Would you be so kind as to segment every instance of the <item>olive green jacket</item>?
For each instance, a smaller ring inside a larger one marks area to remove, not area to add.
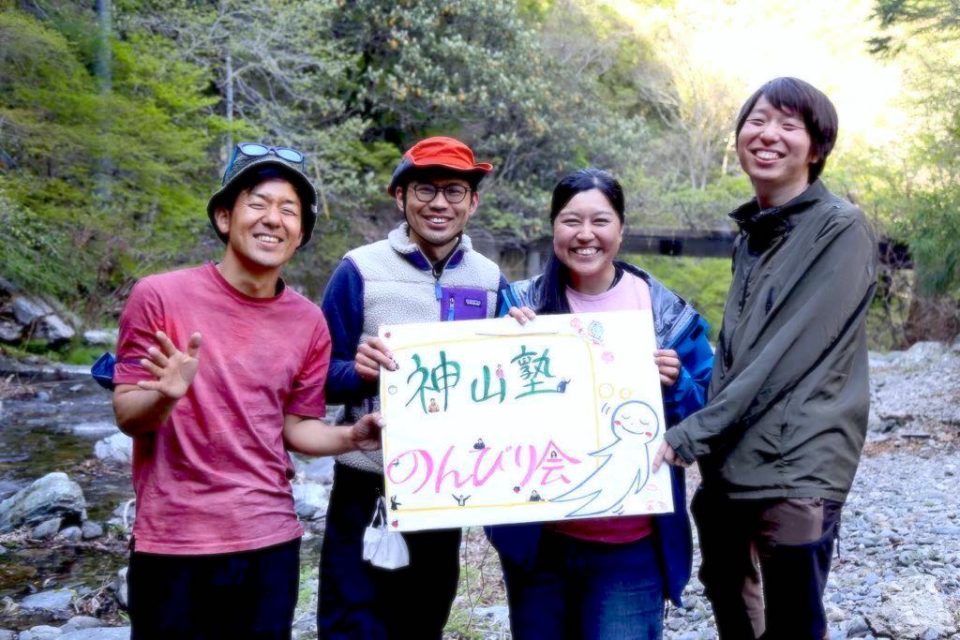
[[[705,488],[717,490],[736,498],[820,497],[843,501],[853,481],[865,436],[869,403],[868,370],[865,319],[876,285],[877,243],[862,211],[832,194],[817,180],[804,193],[781,207],[760,211],[754,199],[731,214],[742,230],[734,246],[732,282],[725,309],[706,406],[665,433],[667,441],[684,461],[698,460]]]

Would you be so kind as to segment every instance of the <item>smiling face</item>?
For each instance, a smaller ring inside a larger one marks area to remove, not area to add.
[[[640,401],[629,401],[617,407],[611,419],[614,434],[621,438],[628,437],[637,437],[642,442],[652,441],[659,431],[659,421],[656,414],[650,406]]]
[[[810,165],[817,160],[811,151],[811,139],[803,120],[798,114],[778,109],[771,104],[765,96],[761,96],[747,116],[737,138],[737,152],[740,164],[751,180],[761,207],[765,208],[784,204],[804,191],[809,183]]]
[[[396,191],[397,206],[404,212],[409,228],[409,237],[427,257],[434,261],[444,258],[454,248],[468,221],[475,211],[479,202],[479,194],[472,189],[469,182],[461,178],[449,177],[420,181],[412,181],[404,187],[398,187]],[[443,187],[458,185],[466,189],[467,193],[463,200],[458,203],[450,203],[443,192]],[[430,184],[437,188],[436,196],[429,202],[421,202],[414,191],[419,184]]]
[[[226,253],[222,264],[227,269],[259,278],[265,275],[277,277],[282,266],[291,259],[302,240],[301,201],[291,182],[281,178],[272,178],[263,181],[238,195],[231,210],[221,207],[216,210],[216,221],[218,229],[228,237]]]
[[[569,271],[571,286],[578,292],[592,294],[606,291],[613,281],[615,270],[613,263],[622,242],[623,227],[618,215],[605,195],[599,189],[591,189],[579,193],[572,197],[556,216],[553,225],[553,243],[556,256]]]

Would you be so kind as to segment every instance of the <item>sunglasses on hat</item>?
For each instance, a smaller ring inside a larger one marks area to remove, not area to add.
[[[243,142],[236,145],[224,173],[225,177],[230,175],[231,171],[239,156],[244,156],[248,158],[257,158],[272,154],[285,161],[299,165],[300,169],[304,169],[305,159],[304,155],[300,151],[287,147],[279,147],[269,146],[258,143]]]

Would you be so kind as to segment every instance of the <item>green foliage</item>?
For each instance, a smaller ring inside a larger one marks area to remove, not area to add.
[[[44,22],[17,10],[0,13],[0,40],[6,44],[0,54],[0,120],[3,124],[2,148],[8,170],[0,176],[0,187],[9,205],[2,214],[15,223],[24,242],[13,243],[7,235],[2,272],[13,280],[62,297],[67,303],[92,300],[118,286],[133,273],[120,265],[139,265],[143,256],[170,249],[183,239],[174,232],[188,224],[202,204],[199,185],[207,181],[205,158],[208,136],[218,129],[218,119],[204,113],[212,98],[202,95],[207,83],[203,71],[179,62],[171,43],[135,36],[124,42],[112,41],[112,90],[106,91],[89,66],[95,55],[88,48],[96,43],[94,16],[80,12],[56,14],[58,19]]]
[[[894,54],[902,51],[905,45],[904,40],[910,36],[933,34],[938,38],[956,38],[960,33],[960,5],[950,0],[876,0],[873,16],[880,24],[883,33],[869,40],[871,51],[878,54]],[[896,28],[901,26],[906,27],[906,31],[898,33]]]
[[[484,188],[484,203],[475,222],[497,233],[528,237],[538,232],[549,190],[564,172],[593,163],[617,171],[625,170],[638,155],[645,130],[639,121],[608,108],[602,101],[592,100],[598,89],[599,68],[583,68],[579,74],[549,54],[536,28],[542,21],[554,25],[550,3],[523,3],[521,10],[511,0],[466,0],[456,3],[413,2],[385,3],[374,0],[361,0],[344,4],[334,26],[340,47],[353,54],[358,62],[347,82],[356,88],[344,98],[346,106],[370,124],[363,138],[393,143],[403,148],[427,134],[459,135],[471,143],[481,158],[492,161],[497,171]],[[586,18],[577,12],[567,18],[565,24],[576,24]]]
[[[905,62],[908,84],[916,96],[913,107],[920,123],[918,134],[908,141],[908,161],[899,173],[877,190],[881,207],[893,211],[885,216],[889,233],[907,241],[916,267],[919,292],[929,296],[948,296],[956,300],[960,299],[960,223],[956,214],[960,199],[960,59],[956,44],[960,37],[960,8],[956,3],[939,0],[876,0],[874,17],[880,22],[882,36],[871,41],[875,51],[884,54],[896,54]]]

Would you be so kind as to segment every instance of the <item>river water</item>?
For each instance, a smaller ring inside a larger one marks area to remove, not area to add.
[[[102,538],[78,544],[20,541],[3,544],[7,551],[0,556],[0,628],[25,628],[45,621],[36,617],[26,618],[8,612],[3,602],[17,601],[34,592],[65,588],[73,589],[81,596],[93,594],[116,579],[117,571],[128,563],[122,529],[105,525],[117,507],[134,498],[129,464],[101,461],[94,456],[94,446],[99,439],[117,433],[108,392],[96,385],[81,366],[58,371],[21,372],[6,385],[7,392],[14,391],[15,396],[0,400],[0,501],[54,470],[64,472],[83,488],[89,518],[103,525],[108,534]],[[321,535],[304,540],[302,561],[305,568],[316,566]],[[6,380],[9,374],[0,373],[0,380]]]

